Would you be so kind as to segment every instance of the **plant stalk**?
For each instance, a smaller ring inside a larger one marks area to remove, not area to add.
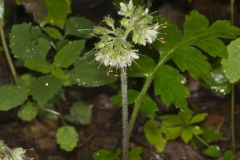
[[[231,21],[233,25],[234,23],[234,6],[235,0],[230,0],[230,10],[231,14],[230,12],[231,16]]]
[[[231,98],[231,129],[232,145],[232,150],[235,151],[236,149],[236,145],[235,141],[236,143],[235,139],[236,141],[235,130],[235,86],[233,83],[232,87]]]
[[[128,99],[127,82],[127,67],[123,67],[122,69],[121,67],[121,85],[122,103],[122,126],[123,130],[122,137],[123,135],[122,142],[122,160],[126,160],[128,159],[129,145],[129,140],[128,123]]]
[[[235,151],[236,149],[236,143],[235,128],[235,84],[232,84],[231,99],[231,136],[232,150]],[[230,0],[230,4],[231,20],[231,24],[234,25],[234,6],[235,0]]]
[[[12,60],[10,54],[9,50],[7,45],[6,38],[3,27],[4,27],[3,22],[2,24],[1,22],[0,27],[1,40],[3,47],[4,51],[8,64],[14,80],[15,82],[16,83],[17,83],[17,79],[18,79],[17,73]]]

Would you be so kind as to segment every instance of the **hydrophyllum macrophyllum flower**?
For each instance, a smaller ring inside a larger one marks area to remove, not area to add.
[[[95,59],[106,66],[118,68],[130,67],[133,61],[139,58],[138,54],[138,50],[133,48],[134,44],[146,45],[148,43],[150,44],[154,42],[157,37],[160,25],[153,23],[153,16],[149,14],[149,10],[142,7],[135,7],[131,1],[128,2],[130,3],[126,3],[120,2],[120,11],[117,13],[123,17],[120,21],[120,27],[115,27],[115,21],[110,17],[105,17],[104,21],[108,27],[96,27],[94,30],[94,34],[101,40],[95,44],[95,48],[97,51]]]

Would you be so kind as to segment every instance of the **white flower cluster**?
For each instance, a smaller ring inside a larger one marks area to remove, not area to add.
[[[121,2],[120,5],[120,9],[117,13],[123,18],[120,21],[121,27],[115,27],[115,22],[111,17],[107,17],[103,20],[108,26],[108,28],[100,27],[96,27],[94,30],[95,35],[100,37],[100,41],[94,45],[97,51],[95,60],[106,66],[121,68],[131,66],[133,61],[139,58],[138,54],[138,50],[133,48],[133,43],[135,44],[144,45],[153,43],[156,39],[159,32],[159,27],[160,27],[158,23],[154,24],[153,21],[153,16],[149,14],[149,10],[141,7],[137,7],[133,5],[132,1],[130,0],[129,3],[125,3]],[[129,41],[129,35],[132,35],[132,41]]]

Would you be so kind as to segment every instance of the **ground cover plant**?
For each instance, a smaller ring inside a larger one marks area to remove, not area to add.
[[[29,122],[39,119],[50,119],[59,121],[58,127],[55,134],[56,142],[63,151],[72,153],[79,148],[80,137],[78,126],[86,126],[91,124],[91,120],[94,119],[92,107],[77,94],[77,98],[73,98],[75,93],[70,90],[79,86],[88,90],[102,86],[113,89],[115,94],[111,94],[111,101],[121,107],[122,143],[116,146],[111,151],[107,148],[96,148],[90,159],[99,160],[141,160],[145,149],[143,145],[137,144],[132,148],[131,143],[136,133],[137,119],[144,116],[141,133],[144,135],[144,139],[159,155],[164,152],[171,141],[180,141],[199,150],[206,158],[229,160],[237,159],[238,152],[236,143],[235,126],[235,88],[240,79],[239,64],[240,29],[234,25],[234,1],[231,1],[231,20],[218,20],[211,22],[197,10],[193,10],[186,14],[183,25],[179,27],[168,19],[151,10],[152,1],[141,1],[133,0],[121,2],[117,0],[113,1],[115,8],[113,15],[106,15],[99,25],[88,18],[70,15],[72,0],[48,0],[40,1],[16,0],[15,4],[24,6],[24,10],[34,18],[32,22],[23,21],[22,23],[12,25],[8,33],[5,27],[6,17],[5,2],[0,0],[1,10],[0,14],[1,24],[0,28],[2,48],[13,79],[8,83],[0,86],[0,111],[7,112],[13,110],[17,111],[17,115],[22,121]],[[231,147],[222,150],[218,142],[221,137],[220,133],[203,123],[209,115],[207,112],[198,112],[193,106],[189,105],[188,100],[191,96],[191,92],[188,86],[190,79],[201,82],[203,87],[219,95],[228,95],[231,91]],[[26,152],[23,148],[11,149],[1,140],[0,158],[20,160],[27,158]],[[165,106],[166,113],[160,112],[160,107],[155,97],[159,97],[160,104]],[[139,83],[135,86],[131,83],[137,80]],[[68,93],[72,93],[73,96],[69,99]]]

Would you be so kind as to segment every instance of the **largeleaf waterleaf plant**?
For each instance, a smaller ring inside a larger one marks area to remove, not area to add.
[[[146,44],[150,44],[154,42],[159,34],[160,24],[153,22],[153,15],[149,14],[149,10],[144,8],[140,6],[134,6],[132,1],[129,1],[129,3],[120,2],[120,9],[117,14],[121,16],[120,23],[119,21],[120,26],[116,26],[115,20],[109,16],[104,18],[104,22],[106,23],[107,27],[96,27],[94,30],[94,34],[99,37],[100,41],[95,44],[96,53],[95,56],[95,60],[98,61],[105,66],[112,68],[121,69],[121,77],[122,111],[123,137],[122,143],[123,147],[122,157],[123,160],[127,160],[128,156],[129,137],[128,126],[128,117],[127,78],[127,67],[130,67],[135,60],[139,59],[139,55],[137,50],[134,45],[136,44],[145,46]]]

